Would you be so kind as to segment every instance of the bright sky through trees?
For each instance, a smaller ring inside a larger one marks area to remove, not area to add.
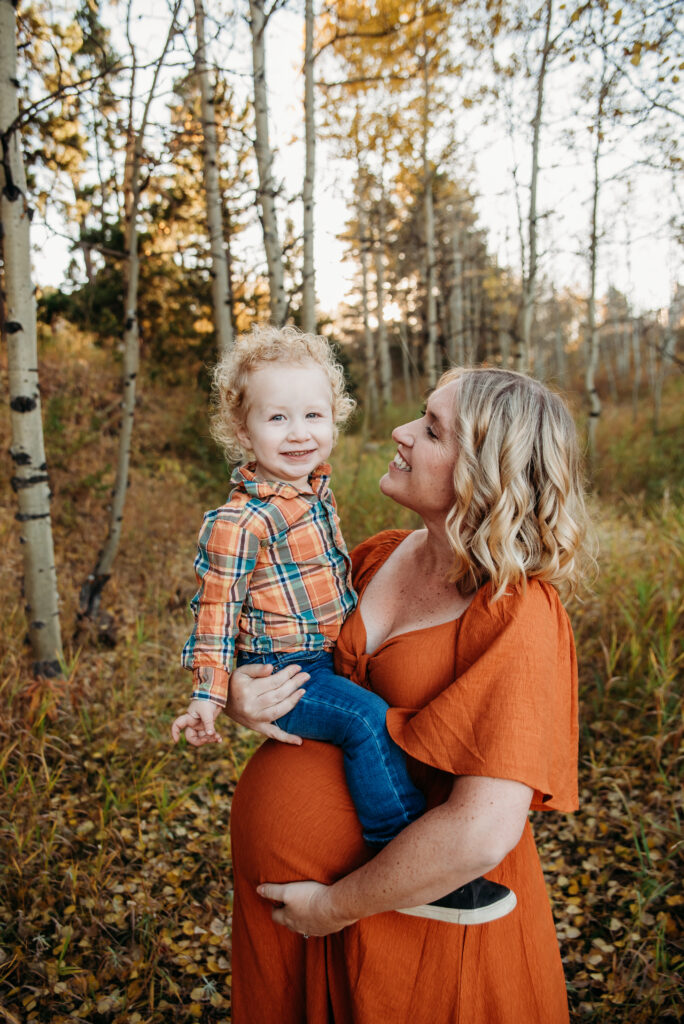
[[[619,148],[609,148],[605,161],[606,184],[602,194],[602,257],[598,291],[605,292],[611,285],[629,296],[636,310],[666,307],[682,271],[682,255],[671,222],[679,210],[672,175],[636,164],[641,155],[623,130]],[[577,128],[567,68],[550,74],[540,181],[540,273],[559,287],[585,290],[590,180],[589,132],[576,131],[573,142],[563,128]],[[519,271],[520,252],[511,166],[519,161],[519,179],[524,187],[528,176],[528,145],[519,137],[514,150],[501,118],[494,114],[492,103],[463,109],[458,98],[453,107],[459,151],[452,166],[471,183],[481,224],[488,232],[490,248],[502,264]],[[300,192],[304,165],[302,96],[303,17],[298,5],[292,3],[274,15],[267,29],[267,70],[276,178],[283,182],[295,228],[301,230],[301,207],[294,197]],[[332,313],[348,292],[355,268],[344,261],[344,247],[337,237],[350,213],[352,172],[324,140],[319,143],[316,184],[315,253],[318,306]],[[33,230],[37,283],[57,285],[55,267],[65,268],[70,257],[68,242],[36,219]],[[227,50],[225,40],[234,38],[230,27],[211,55],[224,66],[235,89],[249,91],[248,30],[242,19],[236,30],[237,43]],[[162,0],[149,4],[140,4],[140,17],[133,22],[139,57],[152,58],[168,14]],[[103,10],[103,18],[112,30],[114,44],[125,54],[126,44],[120,32],[124,10],[113,4]],[[521,123],[532,115],[530,93],[514,98],[515,115]],[[176,69],[166,71],[167,86],[190,55],[179,46]],[[258,252],[260,240],[256,229],[242,236],[240,242]],[[157,119],[164,123],[167,92],[156,102]],[[483,57],[477,72],[487,79],[487,60]],[[634,164],[626,180],[623,167]],[[283,217],[286,205],[281,198],[280,212]]]

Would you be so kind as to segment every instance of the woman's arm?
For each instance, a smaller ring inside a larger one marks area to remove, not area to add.
[[[509,780],[466,776],[456,778],[448,802],[429,811],[405,829],[372,860],[330,886],[307,882],[278,885],[270,883],[259,886],[259,894],[279,904],[273,911],[273,919],[294,931],[309,935],[324,935],[337,931],[365,916],[429,902],[490,871],[517,845],[523,830],[533,791],[524,784]]]

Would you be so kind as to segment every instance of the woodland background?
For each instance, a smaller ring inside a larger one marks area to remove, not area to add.
[[[675,4],[447,2],[192,2],[21,4],[0,0],[0,85],[3,377],[10,399],[0,423],[2,449],[0,660],[0,1020],[56,1022],[228,1021],[230,1017],[230,800],[236,779],[259,738],[224,721],[224,746],[198,753],[169,742],[169,725],[187,695],[177,656],[190,627],[191,567],[201,513],[225,500],[229,472],[207,433],[208,367],[254,320],[291,321],[329,336],[346,368],[360,411],[334,454],[335,489],[349,546],[384,527],[413,525],[410,514],[379,497],[377,482],[393,453],[390,427],[412,416],[442,368],[452,362],[508,365],[533,374],[567,394],[585,442],[590,501],[601,544],[600,573],[591,590],[569,608],[578,645],[581,689],[581,811],[534,816],[567,976],[573,1021],[682,1020],[682,910],[682,332],[680,130],[681,29]],[[497,244],[482,209],[470,116],[510,141],[507,244]],[[272,118],[274,53],[284,46],[283,17],[301,21],[301,116],[295,127]],[[322,252],[318,224],[342,196],[348,213],[339,226],[346,290],[326,309],[316,297]],[[652,309],[644,302],[638,254],[645,237],[668,253],[665,299]],[[67,260],[41,255],[39,241],[60,236]]]

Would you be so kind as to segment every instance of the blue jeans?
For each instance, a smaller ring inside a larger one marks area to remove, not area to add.
[[[286,732],[305,738],[332,743],[342,748],[347,784],[362,827],[364,839],[372,845],[384,845],[425,810],[424,796],[412,782],[408,773],[405,754],[390,737],[385,724],[388,705],[380,697],[345,678],[335,674],[332,655],[328,652],[289,652],[282,654],[252,654],[238,651],[238,665],[258,663],[272,664],[275,672],[294,662],[311,676],[305,685],[306,692],[293,709],[276,722]]]

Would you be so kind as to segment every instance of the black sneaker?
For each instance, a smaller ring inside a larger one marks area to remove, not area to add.
[[[399,913],[433,919],[444,922],[465,925],[482,924],[495,920],[508,914],[514,909],[517,903],[515,893],[507,887],[480,877],[442,897],[430,903],[398,910]]]

